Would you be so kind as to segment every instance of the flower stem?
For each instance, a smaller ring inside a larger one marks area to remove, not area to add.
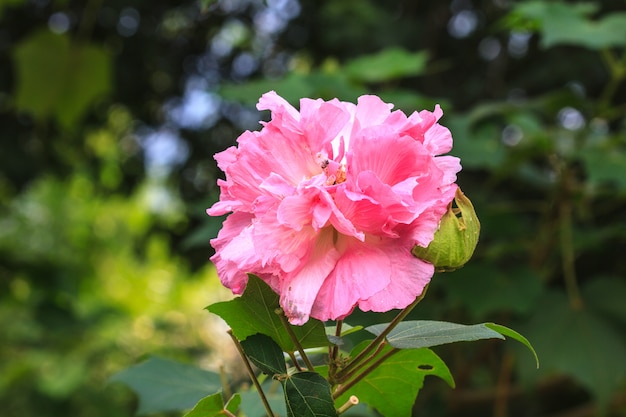
[[[276,312],[279,316],[282,323],[288,334],[302,358],[302,359],[309,371],[314,371],[314,367],[305,352],[300,342],[294,333],[292,328],[285,315],[283,309],[277,309]]]
[[[245,353],[240,343],[234,335],[231,329],[227,331],[227,332],[233,341],[243,361],[247,371],[250,377],[258,392],[265,409],[268,417],[275,417],[273,412],[259,382]]]
[[[421,295],[412,303],[400,312],[378,336],[362,351],[349,362],[337,375],[338,379],[341,380],[347,374],[362,362],[365,358],[369,356],[372,351],[379,348],[379,347],[384,341],[386,337],[412,310],[424,297],[428,288],[428,284],[423,290]]]
[[[287,352],[293,363],[295,368],[299,371],[301,371],[303,370],[300,365],[294,353],[295,352]]]
[[[344,384],[339,386],[333,394],[333,399],[337,399],[360,381],[366,376],[377,368],[381,364],[390,357],[401,350],[397,348],[393,348],[378,359],[359,374],[355,378]]]
[[[345,412],[355,405],[359,404],[359,400],[357,396],[352,395],[347,402],[337,409],[337,414],[341,414]]]
[[[333,345],[329,347],[329,371],[328,369],[329,382],[334,385],[334,380],[337,369],[337,359],[339,352],[339,345]],[[336,320],[335,336],[340,338],[343,320]]]
[[[380,343],[377,349],[362,362],[367,363],[368,363],[376,357],[382,350],[387,344],[384,340],[382,343]],[[360,369],[358,367],[354,369],[353,369],[347,373],[342,375],[338,382],[344,382],[350,379],[356,374],[357,374]]]

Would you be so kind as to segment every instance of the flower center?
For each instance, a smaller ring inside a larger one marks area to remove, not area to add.
[[[319,165],[327,178],[325,184],[325,185],[330,186],[342,183],[346,181],[346,168],[344,164],[341,164],[333,160],[329,159],[324,154],[318,153],[316,156],[316,160]]]

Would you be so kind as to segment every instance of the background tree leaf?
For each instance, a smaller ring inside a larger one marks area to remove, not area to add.
[[[331,388],[327,380],[319,374],[314,372],[299,372],[291,375],[283,381],[283,385],[288,417],[333,417],[337,416],[331,392]]]
[[[600,49],[610,47],[618,47],[626,44],[626,13],[615,13],[597,20],[591,20],[588,16],[597,10],[596,4],[590,2],[586,3],[572,4],[561,2],[528,1],[519,3],[515,5],[512,13],[517,16],[510,18],[509,22],[518,22],[525,19],[536,21],[542,35],[541,43],[546,49],[556,45],[566,44],[586,47],[592,49]]]
[[[610,149],[590,148],[581,152],[581,157],[588,175],[589,181],[598,185],[603,185],[610,184],[618,186],[621,190],[626,190],[626,178],[623,174],[626,170],[626,155],[622,149]]]
[[[249,336],[258,333],[264,334],[272,338],[284,352],[293,352],[297,350],[282,324],[281,320],[275,311],[280,308],[278,295],[272,291],[270,287],[257,277],[250,276],[245,290],[242,296],[226,302],[221,302],[210,305],[207,309],[225,320],[232,329],[234,335],[240,340],[244,340]],[[328,346],[329,342],[326,336],[323,323],[312,318],[302,326],[291,326],[298,339],[304,348]]]
[[[64,128],[70,128],[85,112],[88,106],[96,99],[104,95],[111,89],[111,66],[109,54],[101,47],[95,45],[74,43],[65,35],[58,35],[46,30],[36,32],[16,46],[14,53],[17,77],[16,98],[16,106],[19,110],[31,112],[37,119],[44,119],[53,116]]]
[[[191,409],[201,399],[209,393],[221,390],[221,382],[218,374],[167,359],[153,357],[148,360],[117,373],[110,378],[110,382],[122,382],[134,390],[138,394],[139,404],[137,414],[147,414],[159,412],[184,410]]]
[[[523,331],[532,341],[542,361],[542,367],[537,372],[529,365],[527,355],[518,355],[518,368],[523,380],[527,383],[541,377],[559,372],[571,375],[593,393],[601,406],[606,407],[615,389],[626,380],[626,340],[622,331],[589,309],[573,310],[563,294],[552,292],[543,297],[537,306],[536,313],[528,324],[522,327]]]
[[[283,352],[273,339],[263,334],[256,334],[247,337],[241,344],[246,354],[251,361],[265,373],[271,376],[278,374],[286,374],[287,371]]]
[[[350,78],[365,82],[382,82],[404,77],[415,76],[419,75],[424,71],[428,59],[428,55],[425,51],[421,51],[412,53],[400,48],[387,48],[378,53],[370,55],[363,56],[348,62],[345,68]]]

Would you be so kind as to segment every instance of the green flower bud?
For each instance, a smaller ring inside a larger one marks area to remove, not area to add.
[[[469,200],[458,187],[454,199],[455,207],[450,203],[447,211],[443,216],[433,240],[427,248],[415,246],[412,251],[413,255],[434,265],[436,272],[443,272],[452,271],[461,267],[468,262],[472,255],[478,242],[480,230],[480,223],[470,200]]]

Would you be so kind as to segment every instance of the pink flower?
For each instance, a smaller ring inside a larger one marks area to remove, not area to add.
[[[273,118],[258,132],[245,132],[237,139],[238,147],[231,147],[214,156],[226,176],[226,180],[217,180],[221,190],[220,200],[206,211],[211,217],[229,213],[217,238],[210,242],[217,252],[211,259],[216,265],[222,283],[236,294],[242,293],[247,283],[247,273],[256,274],[280,295],[280,303],[291,323],[301,325],[311,317],[324,321],[345,318],[357,306],[364,311],[382,312],[406,307],[420,295],[434,273],[432,265],[413,256],[410,251],[415,245],[428,246],[448,205],[454,197],[456,189],[456,174],[461,168],[458,158],[440,155],[450,151],[453,142],[449,130],[437,123],[443,113],[438,105],[434,112],[424,111],[407,116],[374,96],[361,96],[356,105],[347,102],[301,99],[299,112],[273,91],[262,96],[257,106],[258,110],[270,110]]]

